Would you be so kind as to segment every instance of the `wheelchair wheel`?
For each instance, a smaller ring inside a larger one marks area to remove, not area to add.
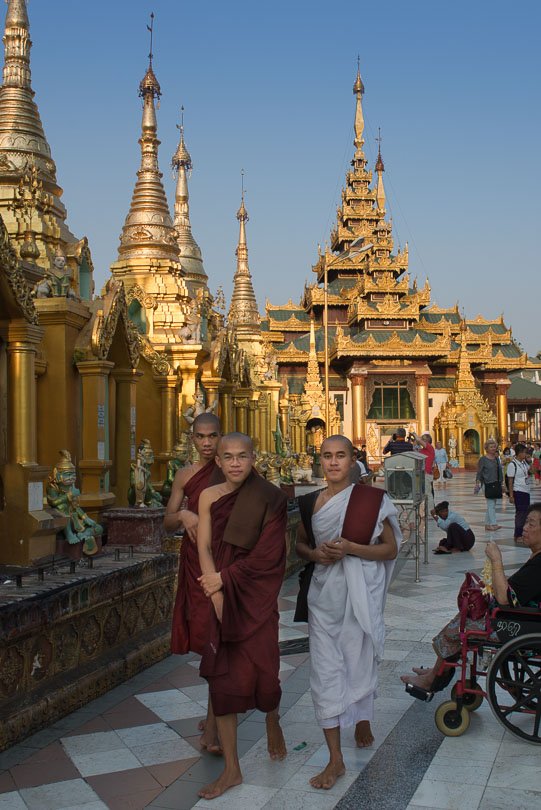
[[[435,722],[437,727],[444,735],[453,737],[460,736],[468,729],[470,722],[470,713],[464,706],[459,713],[456,701],[452,700],[440,704],[435,713]]]
[[[482,694],[473,694],[465,693],[462,697],[464,707],[470,712],[476,711],[482,704],[484,699]],[[451,694],[451,698],[456,701],[457,695],[457,686],[456,684],[452,687]],[[471,681],[470,679],[466,679],[465,684],[466,688],[472,688]]]
[[[497,719],[513,734],[531,743],[541,744],[540,730],[541,722],[541,635],[529,634],[517,638],[506,643],[493,658],[487,676],[487,693],[490,706]]]

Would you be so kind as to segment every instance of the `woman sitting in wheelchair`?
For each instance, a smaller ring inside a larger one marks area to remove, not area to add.
[[[494,600],[489,606],[538,607],[541,602],[541,503],[537,502],[529,507],[523,533],[524,545],[530,549],[531,554],[526,563],[508,578],[505,576],[501,551],[497,544],[493,542],[487,543],[486,554],[491,563]],[[439,691],[447,686],[453,676],[453,668],[442,669],[442,665],[445,660],[456,661],[461,649],[460,631],[461,627],[461,615],[457,614],[433,639],[433,647],[438,658],[432,669],[414,668],[412,674],[404,675],[400,678],[405,684],[431,692]],[[465,630],[486,630],[486,617],[476,619],[466,618]]]

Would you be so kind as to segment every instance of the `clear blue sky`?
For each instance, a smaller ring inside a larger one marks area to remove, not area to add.
[[[317,243],[327,240],[353,147],[354,80],[358,53],[365,87],[366,154],[374,167],[377,127],[382,129],[388,209],[394,220],[395,244],[410,244],[410,273],[431,282],[433,301],[447,307],[459,300],[468,316],[501,314],[530,355],[541,349],[539,281],[540,105],[539,101],[541,4],[536,0],[452,0],[390,0],[386,3],[318,0],[210,0],[190,3],[179,0],[36,1],[28,5],[31,20],[33,85],[68,210],[68,223],[76,236],[89,236],[99,290],[117,253],[118,237],[127,213],[139,163],[140,103],[136,91],[147,66],[149,12],[155,11],[155,69],[163,94],[159,112],[160,164],[171,206],[175,189],[169,165],[177,143],[179,107],[184,104],[186,142],[195,165],[190,184],[192,230],[202,250],[211,290],[222,284],[229,299],[234,271],[241,167],[245,172],[250,267],[261,310],[267,296],[275,303],[298,300],[317,254]]]

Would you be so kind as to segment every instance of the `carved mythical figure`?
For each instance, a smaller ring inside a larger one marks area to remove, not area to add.
[[[267,451],[260,452],[262,453],[257,453],[256,458],[254,465],[255,468],[259,474],[266,478],[267,478],[269,457]]]
[[[455,459],[456,457],[456,453],[457,441],[454,435],[451,435],[448,442],[449,446],[449,455],[450,459]]]
[[[298,460],[298,466],[302,472],[302,476],[301,480],[306,482],[311,483],[313,473],[312,469],[313,459],[309,454],[305,453],[300,453]]]
[[[186,323],[179,331],[179,335],[182,339],[184,343],[197,344],[201,343],[201,319],[200,308],[197,301],[194,299],[189,312],[186,317]]]
[[[92,556],[96,554],[99,548],[95,540],[103,534],[103,527],[90,518],[82,508],[79,503],[80,492],[75,485],[76,474],[69,450],[60,450],[60,457],[49,478],[46,492],[49,505],[62,513],[68,520],[64,532],[68,543],[73,544],[82,543],[82,550],[85,555]]]
[[[65,297],[77,300],[77,296],[71,285],[72,274],[68,264],[67,260],[59,245],[56,250],[55,256],[49,277],[51,282],[53,291],[52,293],[53,297]]]
[[[163,505],[166,505],[171,494],[172,484],[177,471],[187,463],[189,454],[188,434],[183,433],[179,442],[174,445],[171,452],[171,457],[167,463],[167,471],[165,480],[162,487],[161,494]]]
[[[280,455],[284,455],[283,437],[280,424],[279,418],[277,415],[276,424],[276,429],[273,433],[275,448],[275,453]]]
[[[205,395],[200,386],[195,393],[193,405],[188,407],[184,413],[183,411],[183,416],[188,424],[192,425],[196,418],[203,413],[213,413],[217,405],[217,400],[215,400],[211,406],[205,408]]]
[[[136,462],[131,464],[130,473],[130,486],[128,492],[128,501],[131,506],[157,508],[162,506],[161,496],[153,487],[151,481],[151,466],[154,461],[154,453],[149,439],[142,439],[138,448]]]
[[[280,471],[282,466],[283,460],[282,456],[278,454],[269,455],[268,462],[267,480],[274,485],[280,487],[281,483],[281,476]]]

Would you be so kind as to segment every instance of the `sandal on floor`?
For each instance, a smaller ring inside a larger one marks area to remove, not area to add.
[[[447,555],[452,554],[452,550],[446,550],[441,547],[438,547],[432,550],[434,554],[443,555]]]

